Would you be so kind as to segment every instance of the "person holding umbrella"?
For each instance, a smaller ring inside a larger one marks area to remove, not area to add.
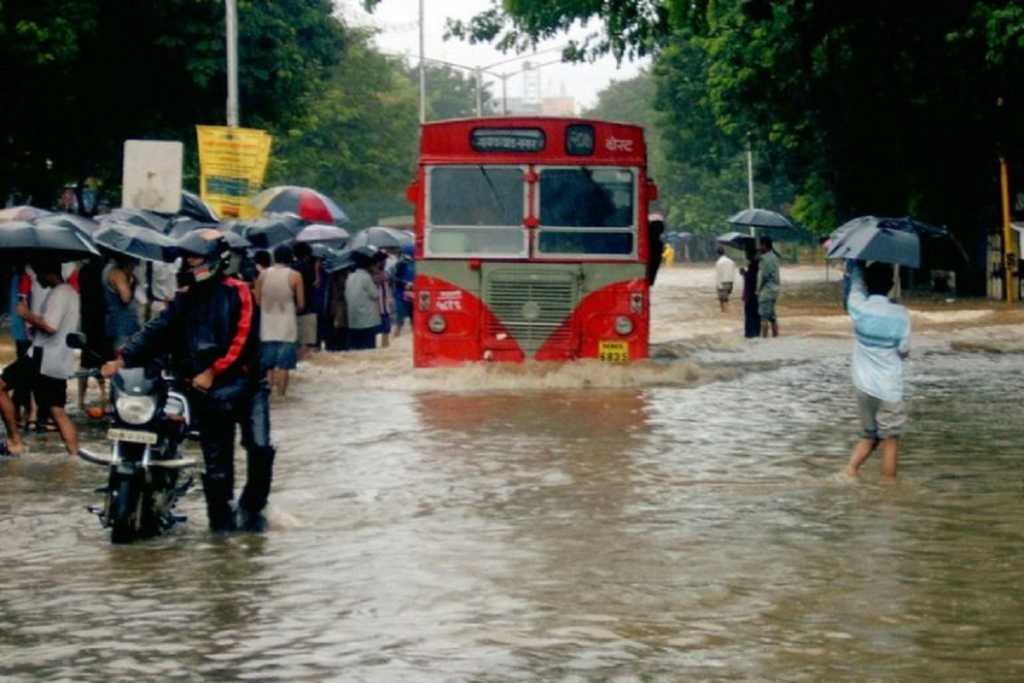
[[[848,312],[853,322],[855,341],[852,359],[852,376],[863,434],[852,450],[846,472],[849,477],[856,477],[861,466],[880,445],[882,454],[881,470],[884,476],[893,477],[897,473],[899,442],[906,420],[903,402],[902,362],[909,354],[911,323],[906,307],[889,301],[887,295],[893,284],[893,267],[887,263],[875,262],[865,268],[862,261],[850,261],[851,290],[847,303]]]
[[[5,368],[0,376],[0,408],[8,433],[7,451],[13,454],[22,453],[23,445],[15,416],[15,408],[8,391],[25,370],[24,364],[28,362],[32,379],[32,392],[40,415],[48,414],[54,419],[69,455],[76,455],[78,451],[77,431],[65,412],[67,381],[74,372],[74,357],[72,349],[66,343],[67,335],[78,330],[80,322],[79,294],[62,279],[60,261],[39,259],[31,265],[46,292],[40,313],[33,313],[25,302],[19,303],[17,312],[33,330],[31,357],[24,356]]]
[[[778,260],[774,253],[772,237],[765,236],[760,239],[760,255],[758,259],[757,286],[756,291],[758,306],[758,312],[761,323],[761,336],[766,339],[770,332],[772,337],[778,337],[778,326],[776,310],[776,303],[780,292],[781,280]]]

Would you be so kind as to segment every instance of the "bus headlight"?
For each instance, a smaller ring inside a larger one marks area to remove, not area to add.
[[[440,334],[444,332],[446,328],[446,322],[443,316],[439,314],[433,314],[428,321],[428,329],[435,334]]]
[[[156,412],[157,404],[155,399],[151,396],[120,396],[116,398],[115,407],[117,415],[123,422],[133,425],[143,425],[150,421]]]
[[[615,321],[615,331],[622,336],[626,336],[632,333],[634,329],[633,321],[627,316],[618,316]]]

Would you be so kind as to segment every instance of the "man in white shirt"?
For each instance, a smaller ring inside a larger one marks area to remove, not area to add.
[[[140,261],[135,269],[136,285],[133,298],[138,302],[142,325],[158,316],[175,297],[177,290],[177,273],[180,269],[180,260],[170,263],[146,261]]]
[[[67,334],[78,331],[80,313],[78,293],[62,279],[60,263],[39,261],[32,266],[41,285],[45,288],[39,312],[35,313],[23,302],[19,303],[17,312],[33,328],[33,343],[30,356],[24,357],[5,369],[0,377],[0,407],[8,433],[7,447],[11,453],[21,453],[22,443],[14,416],[13,404],[5,389],[11,385],[9,379],[16,372],[15,365],[22,362],[31,364],[33,396],[41,413],[49,413],[57,426],[69,454],[76,455],[78,451],[77,433],[65,410],[67,380],[74,374],[75,364],[73,352],[66,342]]]
[[[720,246],[716,249],[719,256],[715,266],[716,278],[716,286],[720,308],[723,313],[727,311],[727,306],[733,287],[733,283],[736,272],[736,265],[734,261],[726,255],[724,248]]]
[[[909,313],[905,307],[891,302],[886,295],[893,285],[893,269],[891,265],[875,262],[865,269],[859,261],[851,266],[851,289],[846,305],[854,326],[855,343],[852,360],[852,377],[856,392],[863,434],[852,451],[846,473],[855,478],[860,467],[880,444],[882,453],[882,475],[894,477],[897,471],[899,442],[906,420],[903,400],[902,361],[908,356],[911,325]]]

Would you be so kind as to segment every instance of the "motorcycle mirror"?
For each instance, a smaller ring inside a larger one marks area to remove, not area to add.
[[[66,336],[66,343],[68,347],[76,349],[84,349],[87,344],[87,337],[84,333],[78,332],[70,333]]]

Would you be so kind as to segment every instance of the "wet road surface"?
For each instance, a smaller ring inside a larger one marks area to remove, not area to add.
[[[183,501],[190,523],[168,537],[114,548],[83,506],[97,502],[104,470],[64,457],[56,437],[34,440],[30,455],[0,462],[0,678],[7,680],[298,680],[307,681],[1016,680],[1024,676],[1024,593],[1020,588],[1024,508],[1021,319],[984,306],[921,304],[908,376],[909,426],[898,480],[882,481],[874,458],[855,483],[839,475],[857,431],[848,366],[849,332],[817,270],[782,271],[792,297],[780,305],[783,339],[737,341],[737,313],[721,317],[704,277],[672,270],[656,291],[656,363],[622,368],[586,363],[570,367],[473,368],[411,374],[406,338],[384,353],[339,356],[301,368],[288,401],[274,403],[274,433],[279,449],[268,534],[209,535],[198,490]],[[83,438],[99,445],[95,427]]]

